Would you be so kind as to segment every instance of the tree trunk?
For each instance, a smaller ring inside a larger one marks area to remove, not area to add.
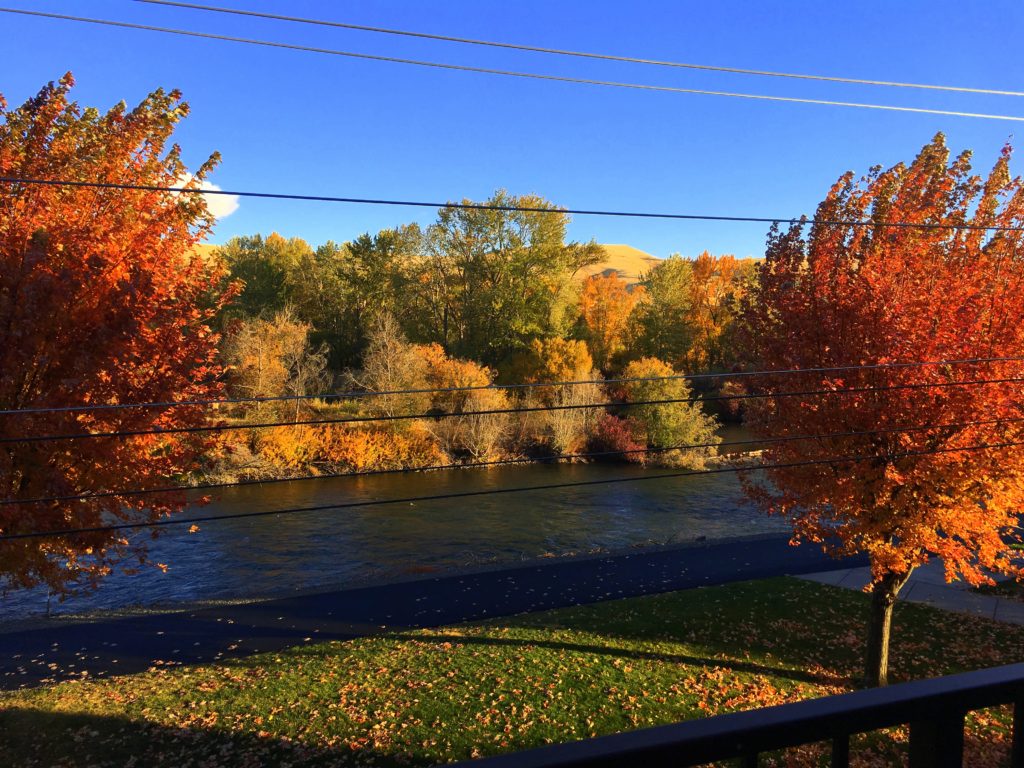
[[[893,608],[900,590],[906,583],[912,571],[900,574],[889,574],[873,586],[871,594],[871,603],[868,625],[865,664],[865,685],[869,687],[887,686],[888,680],[889,646]]]

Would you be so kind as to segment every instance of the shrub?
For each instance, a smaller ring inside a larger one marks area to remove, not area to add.
[[[624,453],[594,457],[598,461],[624,461],[642,464],[646,462],[647,454],[640,452],[647,447],[642,430],[638,425],[629,419],[621,418],[605,412],[597,420],[587,444],[587,451],[599,453],[622,452]]]
[[[319,459],[336,467],[338,471],[360,471],[417,468],[447,463],[447,458],[437,445],[432,435],[419,425],[403,431],[372,427],[347,428],[339,425],[328,425],[317,430],[316,442]]]
[[[629,417],[642,429],[649,447],[661,449],[697,444],[718,443],[715,432],[718,424],[714,418],[705,414],[698,402],[684,402],[692,397],[692,391],[686,380],[678,377],[676,372],[666,363],[655,358],[644,358],[631,362],[625,369],[625,379],[633,379],[622,384],[627,402],[648,404],[629,407]],[[716,450],[712,448],[667,450],[652,455],[651,460],[664,465],[700,466]],[[650,402],[671,400],[675,402]]]

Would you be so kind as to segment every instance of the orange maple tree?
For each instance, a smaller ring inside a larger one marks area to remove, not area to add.
[[[601,370],[607,370],[614,355],[625,348],[626,333],[630,316],[637,303],[642,299],[644,291],[643,286],[635,285],[631,290],[625,281],[617,275],[613,274],[591,276],[584,283],[580,298],[580,313],[585,326],[588,344],[595,362]]]
[[[871,605],[865,663],[867,684],[886,684],[892,604],[914,569],[940,556],[947,578],[986,583],[991,572],[1018,573],[1010,547],[1024,496],[1024,448],[1009,444],[1022,440],[1021,360],[875,368],[863,366],[1018,357],[1024,354],[1024,256],[1021,232],[991,227],[1024,227],[1024,195],[1020,178],[1010,178],[1008,146],[986,178],[971,173],[970,152],[951,158],[941,133],[909,164],[872,172],[858,181],[851,172],[839,178],[817,210],[815,223],[771,230],[765,261],[742,307],[738,335],[752,366],[767,370],[859,366],[854,370],[754,377],[753,389],[763,394],[858,389],[845,394],[808,394],[748,401],[747,423],[756,435],[768,438],[834,435],[766,444],[763,464],[793,464],[745,478],[747,491],[770,512],[790,519],[796,541],[818,542],[837,555],[868,553],[871,565]],[[1004,383],[955,384],[1016,378]]]
[[[740,290],[738,279],[742,265],[733,255],[716,256],[705,250],[693,260],[690,288],[692,321],[694,329],[694,341],[686,360],[687,370],[704,370],[723,366],[727,354],[723,344],[726,331],[732,319],[737,296]]]
[[[216,290],[223,276],[193,253],[193,246],[210,231],[213,221],[202,195],[89,187],[45,186],[3,182],[0,186],[0,409],[7,411],[56,408],[65,410],[0,414],[0,494],[0,536],[157,519],[181,508],[183,494],[113,495],[83,500],[39,503],[29,499],[159,487],[193,467],[210,445],[203,435],[177,434],[12,443],[30,436],[197,427],[207,421],[202,407],[103,409],[94,406],[215,398],[221,391],[215,337],[208,324],[221,303]],[[177,146],[169,143],[174,127],[189,111],[178,92],[156,91],[130,111],[122,103],[104,114],[70,102],[71,74],[13,110],[0,99],[0,177],[165,186],[199,185],[218,158],[212,156],[193,176],[187,173]],[[145,536],[100,531],[73,535],[0,540],[0,590],[43,583],[56,593],[94,584],[116,564],[145,559]]]

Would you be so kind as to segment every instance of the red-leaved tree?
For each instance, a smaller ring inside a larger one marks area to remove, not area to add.
[[[767,444],[762,457],[764,464],[791,464],[746,478],[747,490],[770,512],[790,519],[796,540],[822,543],[835,554],[868,553],[871,564],[871,607],[865,661],[866,682],[886,684],[892,606],[914,568],[941,556],[947,578],[985,583],[989,571],[1016,573],[1009,546],[1024,498],[1024,448],[1010,444],[1022,438],[1024,362],[1013,359],[993,362],[863,368],[857,370],[754,377],[753,388],[763,394],[852,389],[846,393],[769,397],[748,402],[747,423],[758,437],[836,436]],[[766,259],[743,306],[739,335],[750,363],[760,369],[805,369],[1017,357],[1024,355],[1024,233],[1010,229],[1024,227],[1024,198],[1020,178],[1010,178],[1008,146],[986,178],[971,174],[969,152],[951,159],[941,133],[910,164],[874,170],[858,182],[851,173],[840,178],[817,209],[816,222],[770,233]]]
[[[182,494],[114,495],[79,501],[34,502],[30,499],[166,486],[173,477],[191,469],[209,447],[209,437],[181,434],[27,442],[22,439],[52,435],[191,427],[206,423],[202,407],[102,409],[96,405],[205,399],[219,394],[216,340],[208,324],[218,307],[217,288],[223,277],[192,251],[214,223],[201,195],[106,188],[34,185],[0,182],[0,410],[0,536],[96,526],[123,521],[151,521],[181,509]],[[132,111],[120,104],[105,114],[80,107],[68,99],[74,79],[69,74],[14,110],[0,99],[0,177],[178,187],[184,178],[197,187],[218,158],[212,157],[190,178],[170,136],[189,109],[178,92],[155,91]],[[94,583],[120,561],[145,559],[145,536],[102,531],[42,538],[0,540],[0,591],[42,583],[58,594]]]

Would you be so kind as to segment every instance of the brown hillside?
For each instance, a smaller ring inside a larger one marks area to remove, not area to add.
[[[660,262],[660,259],[631,246],[622,244],[604,244],[600,246],[605,252],[608,258],[604,262],[582,269],[577,274],[578,279],[583,280],[591,276],[601,274],[615,274],[630,285],[638,283],[643,275]]]
[[[208,262],[214,258],[219,250],[222,246],[216,244],[202,243],[198,243],[193,247],[192,251],[202,259]]]

